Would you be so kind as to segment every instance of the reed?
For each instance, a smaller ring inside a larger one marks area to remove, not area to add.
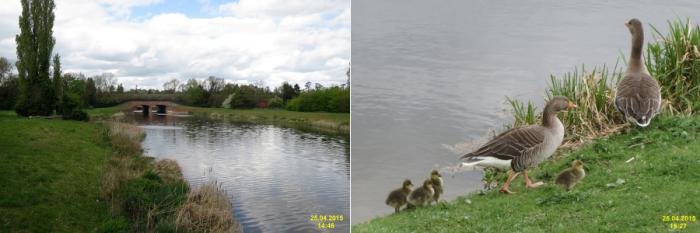
[[[672,114],[682,114],[687,115],[696,113],[700,111],[700,52],[698,48],[700,45],[700,28],[697,24],[693,26],[689,20],[683,21],[679,19],[675,21],[668,21],[668,26],[669,30],[668,34],[664,35],[654,26],[650,25],[654,36],[654,40],[648,43],[645,64],[650,74],[657,78],[662,89],[662,95],[666,102],[663,106],[663,110]]]
[[[579,142],[586,139],[606,134],[620,128],[624,124],[624,120],[615,107],[613,102],[614,92],[614,84],[621,78],[622,72],[616,65],[612,70],[605,66],[588,71],[584,65],[559,77],[552,75],[546,93],[545,101],[555,96],[565,96],[577,104],[579,108],[575,110],[571,110],[566,114],[561,114],[560,118],[566,126],[566,142]],[[516,99],[506,98],[510,105],[514,120],[512,127],[540,123],[542,118],[542,112],[536,113],[535,106],[529,101],[525,104]]]

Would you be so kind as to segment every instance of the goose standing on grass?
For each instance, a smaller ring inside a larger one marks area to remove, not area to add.
[[[502,133],[487,143],[477,150],[461,157],[462,162],[462,166],[469,166],[492,167],[504,170],[509,169],[508,174],[508,179],[500,190],[500,192],[508,194],[514,193],[509,190],[510,183],[521,173],[523,173],[527,188],[536,188],[543,184],[542,182],[533,183],[529,178],[526,169],[537,165],[551,156],[562,142],[564,137],[564,127],[560,120],[556,117],[557,112],[569,109],[577,108],[577,105],[570,101],[565,97],[559,96],[555,96],[546,104],[543,114],[543,120],[541,125],[531,125],[514,128]]]
[[[403,182],[403,183],[401,188],[391,191],[385,202],[385,204],[389,205],[395,209],[395,213],[398,213],[401,207],[407,204],[407,200],[408,196],[411,192],[413,186],[411,181],[407,179]]]
[[[642,59],[642,51],[644,39],[643,27],[641,21],[635,18],[625,23],[632,35],[632,46],[630,58],[628,66],[623,78],[618,84],[616,94],[614,101],[616,108],[630,121],[642,127],[648,126],[654,116],[659,112],[661,101],[660,87],[655,78],[651,77],[644,66]]]

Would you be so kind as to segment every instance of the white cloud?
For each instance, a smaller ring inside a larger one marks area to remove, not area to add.
[[[262,80],[266,85],[275,86],[286,80],[302,85],[308,81],[321,83],[325,85],[344,83],[350,55],[350,0],[296,1],[245,0],[222,5],[217,8],[225,15],[211,18],[192,18],[180,13],[159,14],[145,20],[135,21],[128,20],[129,9],[135,6],[143,6],[159,3],[159,0],[130,1],[102,0],[96,2],[72,0],[57,0],[56,19],[54,32],[57,42],[54,52],[61,53],[63,66],[66,71],[79,71],[91,75],[115,70],[116,76],[127,87],[161,88],[161,84],[171,78],[177,78],[184,81],[189,78],[203,78],[210,75],[225,78],[228,82],[243,83],[254,83]],[[10,4],[6,0],[0,9],[0,55],[15,60],[14,35],[18,33],[17,18],[21,10],[19,4]]]

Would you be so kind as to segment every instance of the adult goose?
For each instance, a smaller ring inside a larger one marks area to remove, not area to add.
[[[537,165],[551,156],[562,142],[564,135],[564,127],[560,120],[556,117],[557,112],[568,109],[577,108],[577,105],[569,101],[566,97],[557,96],[548,101],[544,109],[543,116],[543,121],[541,125],[531,125],[514,128],[502,133],[475,151],[465,155],[460,158],[463,166],[494,167],[503,170],[508,170],[508,179],[500,190],[500,192],[508,194],[514,193],[509,190],[510,183],[521,173],[523,173],[527,188],[534,188],[544,184],[540,182],[533,183],[529,178],[526,169]]]
[[[652,119],[659,111],[661,100],[660,86],[655,79],[649,75],[644,66],[642,59],[642,49],[644,40],[644,36],[642,22],[635,18],[625,23],[632,35],[632,46],[629,64],[623,78],[618,84],[616,94],[614,101],[616,108],[630,121],[642,127],[648,126]]]

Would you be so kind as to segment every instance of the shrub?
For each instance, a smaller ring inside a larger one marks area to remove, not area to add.
[[[280,108],[284,107],[284,104],[282,98],[278,97],[280,96],[276,96],[274,97],[269,99],[268,102],[268,107],[271,108]]]
[[[322,88],[305,92],[294,98],[289,101],[286,106],[286,109],[292,111],[313,112],[317,111],[334,112],[350,112],[350,93],[349,89],[338,87],[331,87],[329,88]]]

